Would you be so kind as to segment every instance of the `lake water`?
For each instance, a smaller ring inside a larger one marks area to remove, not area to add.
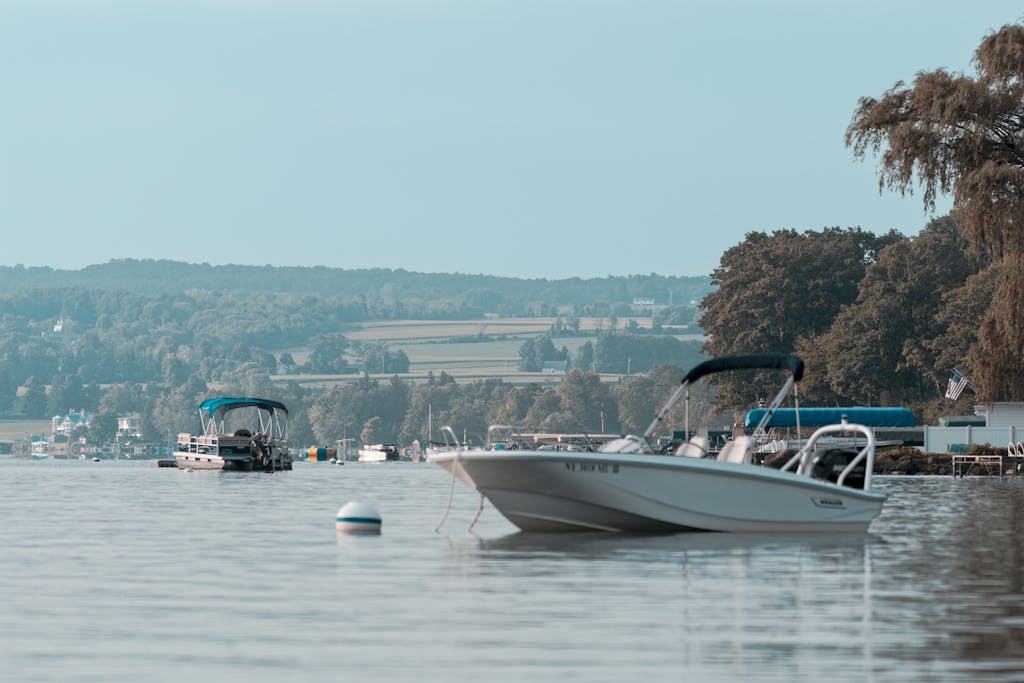
[[[448,499],[450,476],[430,464],[297,464],[295,471],[271,475],[188,472],[147,467],[145,462],[2,462],[0,466],[0,675],[4,681],[132,681],[560,681],[1021,681],[1024,673],[1024,479],[881,477],[874,481],[891,496],[868,536],[845,537],[685,534],[661,536],[520,534],[488,505],[471,533],[467,531],[479,497],[458,483],[451,512],[440,533],[434,533]],[[371,501],[383,515],[383,534],[372,538],[336,533],[334,516],[345,501]]]

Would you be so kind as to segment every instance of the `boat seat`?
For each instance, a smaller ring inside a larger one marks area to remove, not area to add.
[[[751,456],[749,451],[750,437],[744,436],[737,436],[726,444],[716,457],[718,461],[749,464],[751,461]]]
[[[688,441],[681,444],[675,453],[678,456],[702,458],[708,454],[708,447],[709,445],[707,437],[695,436]]]

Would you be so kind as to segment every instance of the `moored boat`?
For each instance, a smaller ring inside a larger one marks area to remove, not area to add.
[[[257,471],[270,472],[292,469],[292,460],[287,444],[287,428],[288,412],[284,404],[272,400],[257,398],[222,397],[207,399],[199,406],[202,434],[182,433],[178,435],[175,453],[175,460],[179,468],[231,471]],[[237,426],[238,419],[247,415],[250,419],[247,426]],[[231,430],[227,427],[229,419],[237,428]]]
[[[374,462],[397,461],[401,459],[401,454],[397,446],[393,444],[377,444],[373,445],[365,445],[360,448],[358,452],[358,460],[361,462]]]
[[[480,492],[511,522],[525,531],[566,531],[593,530],[649,532],[678,531],[780,532],[865,532],[881,510],[886,494],[870,490],[875,444],[873,432],[864,426],[845,423],[820,427],[797,454],[776,469],[752,462],[753,437],[737,437],[718,454],[708,454],[705,443],[695,436],[672,453],[660,453],[648,441],[670,408],[685,394],[689,420],[689,386],[701,378],[717,372],[745,369],[781,369],[790,372],[784,386],[766,410],[769,417],[804,373],[802,360],[784,354],[757,354],[713,359],[690,369],[679,388],[642,435],[625,437],[603,444],[597,452],[569,451],[462,449],[428,458]],[[828,435],[854,431],[864,436],[865,446],[858,451],[818,448],[817,443]]]

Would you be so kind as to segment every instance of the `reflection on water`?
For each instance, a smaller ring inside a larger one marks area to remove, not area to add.
[[[1021,546],[1024,480],[888,477],[877,482],[891,494],[882,515],[865,535],[680,534],[676,535],[520,534],[488,506],[471,533],[466,531],[479,499],[466,489],[457,490],[451,515],[439,534],[434,531],[447,503],[449,477],[429,465],[298,465],[294,472],[273,475],[190,473],[151,469],[140,463],[0,463],[0,577],[8,598],[0,603],[0,668],[8,681],[330,680],[441,681],[474,677],[500,681],[859,680],[1020,680],[1024,649],[1024,550]],[[384,518],[381,536],[348,536],[334,532],[334,514],[352,499],[373,502]]]
[[[495,539],[479,539],[479,545],[482,551],[506,552],[513,556],[531,557],[545,554],[568,555],[586,558],[610,558],[641,561],[653,555],[668,555],[699,551],[727,552],[751,550],[757,548],[781,548],[788,552],[798,549],[843,547],[850,548],[861,548],[870,543],[885,542],[882,538],[869,534],[732,533],[619,534],[595,532],[565,533],[533,533],[515,532]]]

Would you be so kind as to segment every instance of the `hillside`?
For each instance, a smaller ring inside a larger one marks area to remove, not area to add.
[[[145,295],[176,294],[193,290],[240,294],[257,293],[308,295],[332,298],[362,298],[369,302],[444,300],[453,306],[515,314],[539,314],[538,305],[553,310],[562,306],[613,309],[641,299],[661,306],[670,304],[687,305],[701,300],[711,289],[710,277],[642,275],[557,279],[523,279],[464,273],[427,273],[385,269],[342,269],[317,266],[291,267],[194,264],[162,260],[124,259],[74,270],[62,270],[46,267],[0,266],[0,295],[39,290],[72,289],[127,291]]]

